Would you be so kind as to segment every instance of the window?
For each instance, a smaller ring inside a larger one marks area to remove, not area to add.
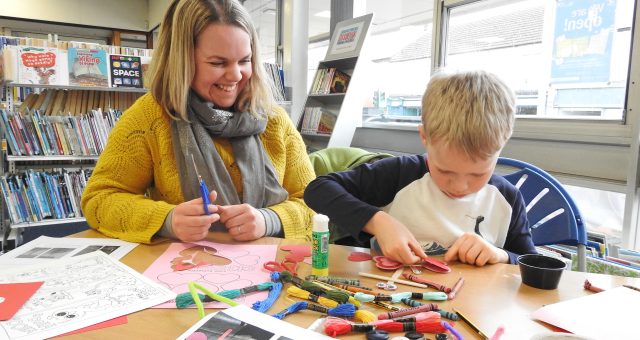
[[[388,1],[366,0],[366,12],[375,13],[372,29],[367,42],[368,54],[366,58],[372,60],[373,64],[369,72],[375,75],[373,84],[367,98],[363,98],[363,126],[371,127],[388,126],[399,128],[406,127],[413,129],[420,122],[421,107],[421,97],[430,76],[430,58],[432,27],[432,1],[395,1],[392,6]]]
[[[276,0],[246,0],[243,4],[251,16],[257,32],[260,43],[261,50],[260,52],[263,62],[276,63],[276,34],[278,31],[276,25],[277,19]]]
[[[631,38],[634,28],[635,0],[561,0],[547,1],[525,0],[488,0],[466,1],[445,0],[437,11],[443,23],[434,36],[442,36],[439,46],[444,51],[442,59],[433,64],[453,69],[485,69],[497,74],[509,84],[517,98],[517,119],[514,135],[503,151],[504,156],[522,159],[581,185],[569,189],[581,210],[589,230],[607,234],[613,243],[621,242],[623,247],[637,248],[638,197],[636,193],[638,167],[636,160],[638,145],[633,142],[638,117],[634,109],[639,102],[630,94],[638,89],[628,79],[633,66]]]
[[[488,0],[451,8],[449,14],[445,61],[446,67],[455,69],[482,68],[497,74],[506,81],[517,94],[518,116],[554,118],[623,120],[624,109],[631,40],[631,29],[633,17],[633,0],[592,0],[584,1],[562,0],[551,1],[525,0],[514,1]]]

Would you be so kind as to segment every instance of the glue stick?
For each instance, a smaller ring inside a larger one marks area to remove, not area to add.
[[[313,216],[312,239],[313,244],[312,249],[312,275],[321,276],[328,276],[329,274],[328,266],[329,254],[329,231],[328,226],[329,218],[325,215],[317,214]]]

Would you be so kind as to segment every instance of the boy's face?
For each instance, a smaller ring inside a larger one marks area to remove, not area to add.
[[[499,152],[487,159],[480,159],[472,160],[461,150],[457,148],[445,145],[436,141],[427,142],[423,130],[420,129],[421,138],[426,148],[428,154],[427,161],[431,177],[440,190],[449,197],[453,199],[458,199],[479,191],[483,186],[487,184],[495,169],[496,164]]]

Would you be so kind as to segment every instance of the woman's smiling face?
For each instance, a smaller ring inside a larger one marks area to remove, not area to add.
[[[232,107],[252,76],[252,56],[251,43],[249,34],[237,26],[217,23],[208,25],[198,36],[196,40],[194,56],[195,62],[195,75],[191,85],[192,89],[203,99],[213,103],[218,107],[227,109]]]

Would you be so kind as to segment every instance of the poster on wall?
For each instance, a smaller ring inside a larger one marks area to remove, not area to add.
[[[551,83],[570,83],[607,82],[610,77],[610,67],[613,35],[615,31],[615,22],[616,0],[557,0],[556,5],[556,12],[554,32],[553,51],[551,69]]]
[[[325,57],[325,61],[359,56],[366,36],[374,14],[368,14],[363,16],[342,21],[336,24],[330,43],[329,48]]]

